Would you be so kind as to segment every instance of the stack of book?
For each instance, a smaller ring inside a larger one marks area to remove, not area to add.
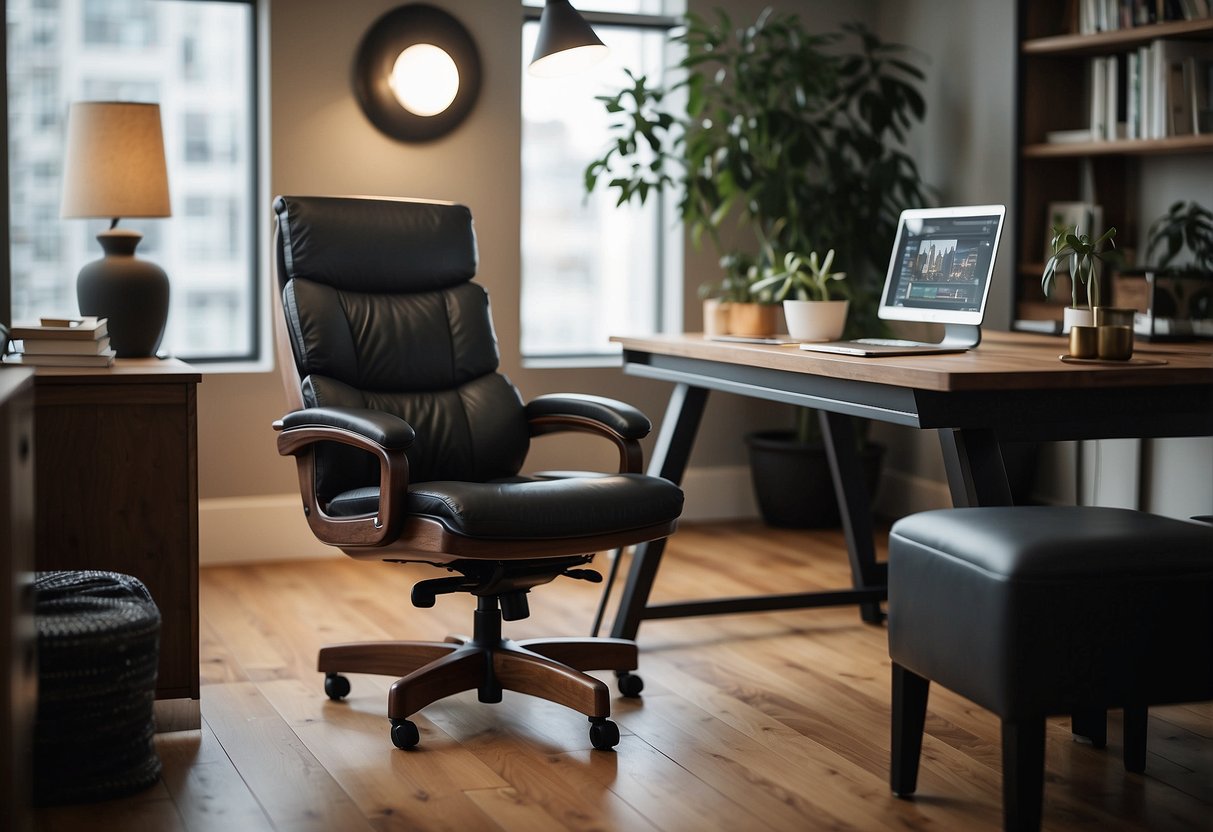
[[[21,349],[14,354],[5,357],[5,362],[28,365],[105,367],[113,364],[115,353],[109,346],[106,318],[83,317],[71,319],[42,318],[38,325],[15,325],[11,332],[11,339],[21,342]]]

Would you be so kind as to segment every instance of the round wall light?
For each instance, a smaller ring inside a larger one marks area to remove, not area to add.
[[[459,21],[443,10],[426,4],[409,4],[389,11],[374,23],[363,38],[355,59],[353,86],[360,105],[372,123],[385,134],[402,141],[417,142],[435,139],[453,130],[470,113],[479,91],[481,75],[479,55],[470,34]]]

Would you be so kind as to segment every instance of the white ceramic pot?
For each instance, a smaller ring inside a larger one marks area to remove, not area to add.
[[[814,301],[784,300],[783,307],[789,334],[794,339],[804,341],[823,341],[836,340],[841,337],[846,321],[849,304],[849,300]]]
[[[1093,311],[1087,307],[1074,307],[1068,306],[1064,308],[1063,319],[1063,334],[1068,334],[1072,326],[1094,326]]]

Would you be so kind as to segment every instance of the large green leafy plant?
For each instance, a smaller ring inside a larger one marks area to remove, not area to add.
[[[1189,271],[1201,271],[1213,275],[1213,213],[1194,201],[1188,203],[1177,201],[1171,205],[1167,213],[1160,217],[1150,227],[1148,237],[1148,253],[1153,256],[1158,252],[1157,264],[1160,270]],[[1192,258],[1191,264],[1187,266],[1171,264],[1186,247]]]
[[[677,186],[681,214],[697,244],[705,235],[715,243],[732,288],[749,272],[760,276],[783,264],[764,262],[767,254],[834,249],[851,276],[846,284],[852,303],[851,327],[873,328],[880,286],[901,209],[926,203],[925,189],[915,164],[901,146],[910,128],[924,116],[925,104],[918,87],[923,72],[903,58],[906,47],[885,43],[861,25],[846,25],[840,32],[810,34],[795,15],[765,9],[750,26],[738,27],[719,9],[711,23],[692,15],[686,28],[672,38],[686,49],[681,79],[665,87],[629,73],[629,84],[616,94],[600,97],[614,118],[609,148],[584,171],[587,192],[603,183],[617,190],[619,204]],[[720,231],[737,223],[753,232],[754,243],[734,250]]]

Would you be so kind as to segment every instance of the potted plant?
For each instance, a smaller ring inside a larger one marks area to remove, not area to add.
[[[754,291],[769,291],[775,301],[782,302],[789,335],[798,340],[834,340],[840,337],[845,326],[849,300],[845,298],[830,299],[830,284],[845,279],[845,272],[831,272],[836,250],[830,249],[821,261],[816,251],[811,251],[807,257],[792,251],[786,252],[782,258],[773,255],[769,258],[773,264],[768,270],[768,274],[753,285]]]
[[[1110,260],[1113,253],[1104,249],[1105,244],[1114,248],[1115,227],[1111,227],[1096,238],[1080,233],[1077,226],[1056,226],[1050,244],[1051,255],[1046,263],[1042,275],[1042,290],[1048,298],[1060,265],[1068,264],[1071,281],[1072,304],[1064,310],[1063,331],[1068,333],[1073,326],[1094,326],[1093,309],[1099,305],[1100,294],[1099,263]],[[1079,286],[1086,285],[1087,306],[1080,305]]]
[[[1196,202],[1179,201],[1172,204],[1166,213],[1152,223],[1148,233],[1147,256],[1155,265],[1117,278],[1117,290],[1127,289],[1133,305],[1146,316],[1138,333],[1149,339],[1162,338],[1213,337],[1213,213]],[[1180,259],[1185,250],[1191,259]],[[1144,288],[1138,288],[1144,280]]]
[[[721,258],[722,277],[718,282],[701,284],[699,294],[703,304],[704,333],[709,336],[727,334],[731,332],[729,320],[732,304],[747,302],[749,298],[749,286],[747,274],[750,266],[750,258],[739,254],[730,254]]]
[[[617,190],[619,204],[670,188],[678,189],[680,213],[696,246],[707,236],[726,262],[735,264],[749,258],[748,268],[750,296],[763,280],[787,268],[786,255],[835,249],[837,260],[847,265],[848,332],[870,335],[885,329],[876,313],[885,269],[901,209],[928,203],[917,167],[903,148],[909,129],[925,115],[925,102],[917,87],[924,75],[905,59],[906,47],[885,43],[858,23],[844,26],[839,32],[809,33],[796,15],[767,9],[751,25],[735,27],[727,14],[718,9],[710,21],[694,16],[673,40],[687,51],[680,65],[686,75],[668,87],[650,84],[645,77],[628,74],[628,84],[615,95],[599,97],[615,119],[607,150],[584,171],[587,191],[601,185]],[[814,412],[798,412],[795,431],[780,431],[785,448],[773,457],[806,445],[819,453],[819,467],[795,466],[798,483],[777,483],[773,489],[791,496],[799,511],[825,505],[825,518],[803,518],[799,525],[837,524],[837,514]],[[732,228],[740,228],[753,238],[748,248],[734,246]],[[806,489],[823,482],[828,494],[820,500],[805,499]],[[770,286],[756,290],[770,302]]]
[[[910,128],[923,117],[926,105],[916,85],[924,75],[902,57],[907,47],[883,42],[860,24],[848,24],[838,32],[810,34],[796,15],[765,9],[752,25],[735,27],[726,13],[717,9],[711,23],[693,15],[673,41],[686,49],[683,78],[667,87],[650,84],[646,77],[627,73],[628,83],[617,94],[598,97],[615,120],[606,150],[585,169],[584,183],[588,192],[601,185],[617,190],[619,204],[672,188],[679,189],[679,210],[696,246],[707,236],[727,264],[745,260],[761,271],[771,266],[765,252],[807,252],[832,247],[849,268],[850,330],[870,335],[884,326],[876,314],[885,268],[902,208],[927,204],[927,195],[914,161],[902,148]],[[734,245],[721,231],[734,227],[745,229],[754,239],[748,249]]]
[[[1167,213],[1157,219],[1149,228],[1147,254],[1153,258],[1156,249],[1165,249],[1157,261],[1157,268],[1162,271],[1197,272],[1208,275],[1213,273],[1213,213],[1196,202],[1177,201],[1171,205]],[[1172,261],[1186,248],[1193,258],[1190,264],[1172,265]]]

